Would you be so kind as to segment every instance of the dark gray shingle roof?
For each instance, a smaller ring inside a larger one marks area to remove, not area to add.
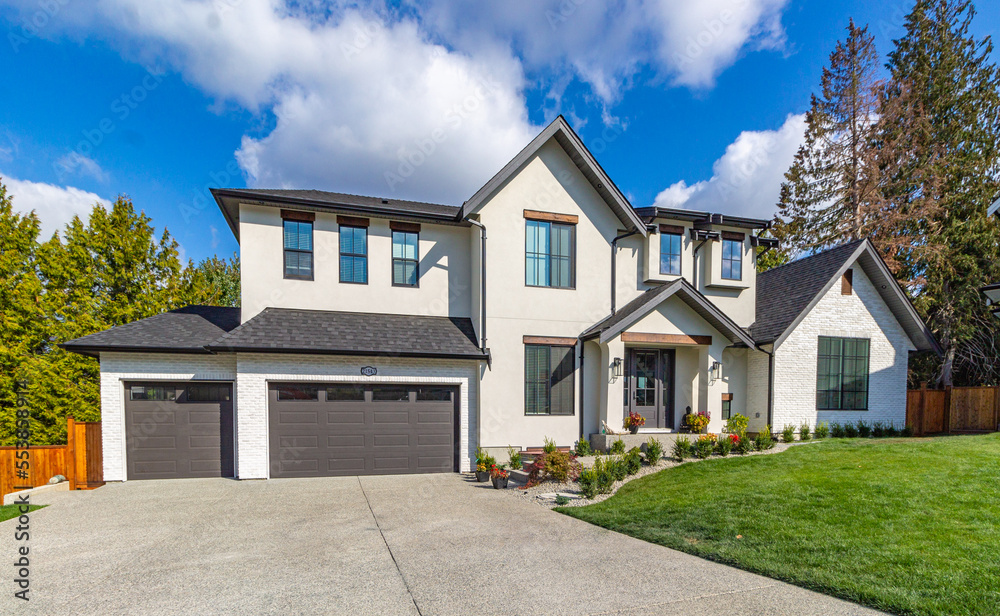
[[[757,275],[756,302],[756,320],[749,330],[757,344],[771,343],[778,339],[855,253],[865,240],[856,240],[792,262]]]
[[[442,357],[480,359],[485,357],[477,346],[476,334],[470,319],[460,318],[269,308],[209,345],[210,350],[217,352],[233,351],[397,356],[404,357]]]
[[[192,305],[119,326],[69,341],[61,345],[64,349],[90,355],[103,351],[142,351],[207,353],[206,346],[227,332],[237,327],[241,320],[239,308]]]

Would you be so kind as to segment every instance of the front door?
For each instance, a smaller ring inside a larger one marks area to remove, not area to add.
[[[654,428],[673,428],[673,367],[674,351],[669,349],[665,350],[649,349],[634,349],[630,351],[629,398],[629,407],[625,409],[626,414],[630,411],[635,411],[646,419],[645,427]]]

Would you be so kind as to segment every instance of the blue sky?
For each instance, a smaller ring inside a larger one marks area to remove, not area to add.
[[[232,254],[238,247],[207,190],[213,186],[309,188],[461,204],[557,113],[565,114],[634,206],[660,204],[763,217],[772,216],[780,179],[801,139],[802,117],[829,54],[850,19],[869,24],[884,58],[912,2],[809,2],[798,0],[703,0],[697,4],[676,0],[541,0],[492,3],[422,0],[388,3],[257,0],[100,0],[0,1],[0,20],[9,36],[0,45],[0,171],[19,209],[36,208],[47,235],[97,200],[126,194],[162,228],[167,227],[190,259]],[[994,35],[1000,26],[1000,3],[980,2],[974,30],[978,36]]]

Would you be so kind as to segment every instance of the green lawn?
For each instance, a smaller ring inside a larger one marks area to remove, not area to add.
[[[0,522],[1,522],[20,516],[19,505],[2,505],[0,508]],[[29,508],[32,511],[42,508],[44,506],[30,505]]]
[[[793,447],[784,453],[683,464],[629,483],[604,502],[580,508],[559,508],[561,512],[618,532],[899,614],[970,614],[994,616],[1000,612],[1000,434],[922,439],[836,440]]]

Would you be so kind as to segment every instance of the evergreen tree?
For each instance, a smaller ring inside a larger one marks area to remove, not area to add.
[[[984,213],[1000,189],[1000,74],[990,59],[992,44],[989,37],[978,41],[969,31],[976,10],[968,0],[918,0],[905,22],[905,35],[896,42],[887,64],[892,76],[884,91],[878,141],[882,200],[878,208],[878,234],[887,247],[886,256],[898,279],[909,289],[921,314],[925,316],[945,351],[935,374],[944,385],[953,385],[957,360],[997,362],[996,357],[971,358],[962,347],[980,334],[982,327],[996,327],[991,320],[983,318],[986,309],[978,288],[1000,277],[1000,236]]]
[[[775,224],[775,232],[782,240],[786,249],[796,253],[813,251],[866,236],[869,219],[867,208],[877,190],[877,178],[872,172],[872,147],[878,115],[878,58],[873,37],[866,27],[857,27],[853,21],[848,24],[846,41],[838,42],[822,75],[820,94],[812,96],[810,109],[807,113],[805,141],[798,151],[781,187],[778,215]]]
[[[191,280],[194,295],[192,303],[220,306],[240,307],[241,298],[240,273],[240,263],[238,255],[234,254],[231,260],[223,259],[213,256],[202,261],[196,266],[190,263],[186,271]]]

